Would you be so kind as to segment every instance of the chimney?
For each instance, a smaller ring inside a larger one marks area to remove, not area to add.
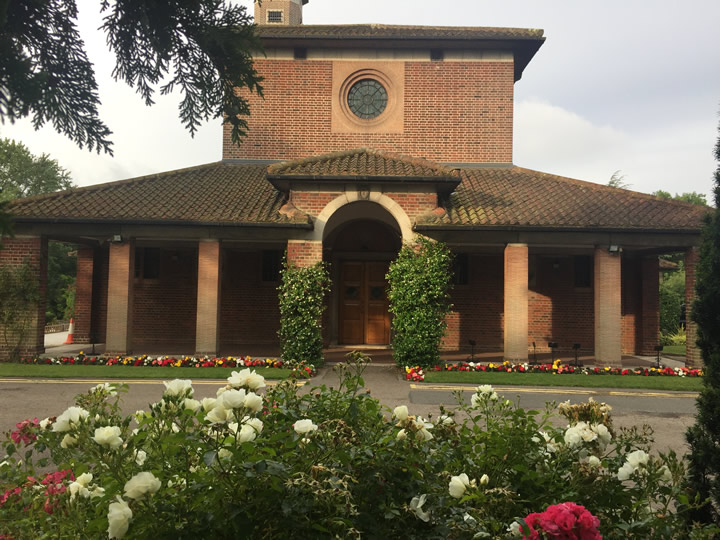
[[[254,22],[259,25],[302,25],[302,13],[303,5],[308,3],[309,0],[262,0],[261,3],[255,0],[254,9]]]

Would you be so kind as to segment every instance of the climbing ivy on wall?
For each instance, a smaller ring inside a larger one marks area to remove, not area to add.
[[[279,287],[280,328],[278,333],[281,341],[281,356],[284,361],[302,361],[319,366],[323,364],[322,345],[322,328],[321,319],[324,308],[323,298],[330,288],[327,266],[323,261],[309,267],[300,267],[288,261],[285,255],[281,275],[281,283]]]
[[[445,318],[451,309],[450,297],[452,254],[445,244],[418,236],[414,244],[403,246],[396,260],[391,263],[387,277],[389,284],[389,309],[393,316],[392,323],[393,334],[392,341],[394,360],[400,366],[409,365],[427,367],[434,365],[440,361],[439,348],[447,326]]]

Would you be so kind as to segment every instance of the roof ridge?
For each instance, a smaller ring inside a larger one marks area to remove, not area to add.
[[[168,171],[163,171],[135,177],[85,186],[79,186],[70,189],[15,199],[10,201],[10,206],[21,206],[28,203],[56,198],[64,197],[74,193],[92,191],[100,191],[112,188],[120,185],[138,183],[179,173],[183,173],[216,165],[223,165],[223,160],[209,163],[176,169]]]
[[[592,182],[554,174],[513,165],[513,169],[542,175],[561,182],[567,182],[589,187],[591,189],[611,193],[616,193],[619,191],[625,194],[643,199],[677,204],[692,208],[704,208],[708,209],[713,208],[708,205],[705,206],[678,200],[659,197],[650,194],[627,189]],[[464,171],[469,169],[463,169]]]

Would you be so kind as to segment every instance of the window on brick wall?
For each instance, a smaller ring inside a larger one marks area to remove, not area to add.
[[[280,275],[282,252],[278,250],[264,250],[262,253],[262,282],[278,282],[280,279]]]
[[[593,260],[591,256],[583,255],[574,257],[574,286],[577,288],[590,288],[592,285],[593,274],[592,276]]]
[[[283,10],[267,10],[267,23],[282,23],[284,19],[284,14]]]
[[[159,248],[154,248],[142,247],[136,249],[135,260],[135,278],[141,280],[158,280],[160,277],[161,251]]]
[[[467,285],[469,282],[469,259],[468,254],[463,253],[455,254],[453,262],[453,285]]]

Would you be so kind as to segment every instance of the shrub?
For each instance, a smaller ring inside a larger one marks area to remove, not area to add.
[[[278,288],[279,293],[280,327],[278,334],[281,342],[281,355],[284,362],[303,362],[321,367],[324,361],[322,353],[322,330],[321,319],[324,308],[323,300],[325,295],[329,290],[329,277],[325,263],[321,262],[309,267],[300,267],[288,262],[286,257],[283,262],[283,268],[281,274],[281,284]]]
[[[398,406],[391,414],[364,390],[363,372],[367,358],[357,354],[336,368],[341,373],[338,389],[320,387],[301,394],[291,380],[259,393],[265,381],[248,369],[233,373],[214,399],[194,400],[191,381],[168,381],[163,397],[144,411],[123,417],[117,403],[126,386],[102,384],[77,397],[77,404],[55,418],[21,421],[3,446],[8,455],[0,466],[0,532],[16,538],[51,536],[97,538],[108,532],[119,538],[334,538],[514,538],[523,524],[546,530],[563,515],[564,530],[575,528],[567,519],[583,519],[576,529],[610,538],[641,538],[710,537],[712,530],[686,527],[682,518],[688,507],[678,501],[684,466],[674,455],[649,456],[649,430],[612,431],[608,407],[601,403],[561,406],[570,426],[557,428],[558,417],[551,411],[527,411],[501,397],[489,386],[478,387],[470,403],[433,421],[412,415],[407,406]],[[57,469],[39,476],[35,465],[48,468],[52,462]]]
[[[387,277],[389,284],[389,310],[392,314],[392,335],[393,355],[398,366],[408,365],[426,367],[432,366],[440,362],[439,348],[447,326],[445,319],[451,308],[450,297],[452,256],[449,250],[443,243],[437,242],[418,236],[414,245],[404,245],[396,260],[391,263]]]

